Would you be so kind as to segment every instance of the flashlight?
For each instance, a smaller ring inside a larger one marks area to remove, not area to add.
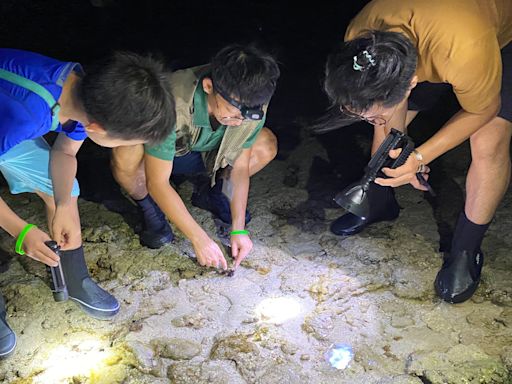
[[[59,260],[59,264],[55,267],[46,266],[47,270],[51,278],[51,288],[54,300],[57,302],[65,301],[68,300],[68,292],[60,262]],[[55,241],[48,241],[44,243],[54,252],[60,257],[60,248]]]

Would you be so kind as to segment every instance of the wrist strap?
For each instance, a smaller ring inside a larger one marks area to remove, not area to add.
[[[24,255],[25,253],[22,247],[23,246],[23,242],[28,232],[33,228],[38,228],[33,224],[27,224],[22,230],[18,236],[17,239],[15,247],[15,252],[19,254],[20,255]]]
[[[231,237],[233,235],[249,235],[249,231],[247,230],[234,230],[236,231],[231,231],[230,233]]]

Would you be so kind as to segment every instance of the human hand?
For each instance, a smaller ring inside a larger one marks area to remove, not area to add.
[[[416,189],[424,191],[428,191],[428,188],[419,181],[417,175],[419,170],[424,180],[427,181],[429,177],[430,168],[419,161],[414,154],[411,154],[403,165],[394,169],[385,167],[381,171],[390,178],[376,178],[374,183],[385,186],[397,187],[409,183]],[[389,155],[391,158],[395,159],[401,154],[402,148],[390,150]]]
[[[225,271],[227,268],[227,263],[221,250],[218,244],[216,243],[207,236],[205,238],[200,240],[193,244],[194,250],[198,261],[201,266],[211,267],[218,268],[222,267]]]
[[[33,227],[25,236],[22,248],[26,255],[33,259],[41,262],[47,265],[52,267],[56,267],[60,259],[58,255],[49,248],[45,243],[46,241],[50,241],[51,239],[47,234],[36,227]]]
[[[236,234],[231,236],[231,248],[232,256],[235,260],[234,267],[235,270],[239,266],[242,261],[249,253],[253,247],[253,244],[249,236],[245,234]]]
[[[70,245],[75,246],[81,242],[81,238],[80,223],[76,216],[68,206],[57,206],[52,222],[51,234],[54,239],[61,248],[64,249],[68,248]]]

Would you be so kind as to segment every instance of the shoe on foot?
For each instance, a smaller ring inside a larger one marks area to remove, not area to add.
[[[174,235],[168,223],[158,230],[154,230],[144,229],[139,235],[140,243],[144,246],[153,249],[158,249],[167,244],[172,242],[174,238]]]
[[[145,198],[135,201],[140,209],[143,219],[144,225],[143,229],[139,235],[140,241],[142,245],[152,249],[157,249],[170,242],[174,239],[174,235],[165,215],[154,201],[149,194]]]
[[[343,215],[331,223],[330,229],[335,235],[348,236],[356,234],[360,232],[370,224],[383,221],[391,221],[396,219],[399,215],[400,208],[395,198],[393,188],[381,186],[371,182],[368,192],[368,196],[370,208],[370,213],[367,218],[362,218],[349,212]]]
[[[197,190],[193,192],[191,200],[192,205],[209,211],[216,217],[226,224],[231,224],[232,220],[230,206],[230,202],[227,196],[222,191],[223,180],[219,179],[213,188],[203,187],[205,186],[197,188]],[[245,224],[249,223],[251,219],[250,213],[246,209]]]
[[[16,345],[16,336],[13,330],[11,329],[6,320],[6,315],[5,302],[1,294],[0,296],[0,358],[5,358],[14,352]]]
[[[86,264],[83,251],[83,246],[73,250],[60,251],[61,264],[68,291],[69,298],[76,302],[81,308],[86,313],[90,316],[102,320],[106,320],[111,318],[117,314],[120,308],[120,305],[116,298],[99,286],[90,278]]]
[[[464,250],[445,254],[443,265],[437,275],[434,283],[436,292],[440,298],[449,303],[461,303],[471,298],[479,285],[484,259],[483,253],[479,250],[472,253]]]
[[[107,320],[115,316],[119,312],[120,306],[119,302],[110,294],[97,285],[89,276],[81,280],[80,285],[74,284],[72,291],[68,287],[69,297],[80,306],[82,310],[90,316],[102,320]]]

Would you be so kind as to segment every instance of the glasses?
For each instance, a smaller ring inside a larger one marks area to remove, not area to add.
[[[340,111],[345,115],[348,117],[359,120],[367,122],[372,125],[384,125],[388,122],[382,117],[374,117],[368,118],[353,112],[352,112],[345,108],[345,106],[341,105],[340,107]]]
[[[245,119],[244,117],[240,115],[241,116],[225,116],[219,117],[219,121],[224,124],[237,123],[242,123]],[[214,93],[214,97],[217,109],[218,110],[220,110],[219,104],[217,100],[217,93]]]

